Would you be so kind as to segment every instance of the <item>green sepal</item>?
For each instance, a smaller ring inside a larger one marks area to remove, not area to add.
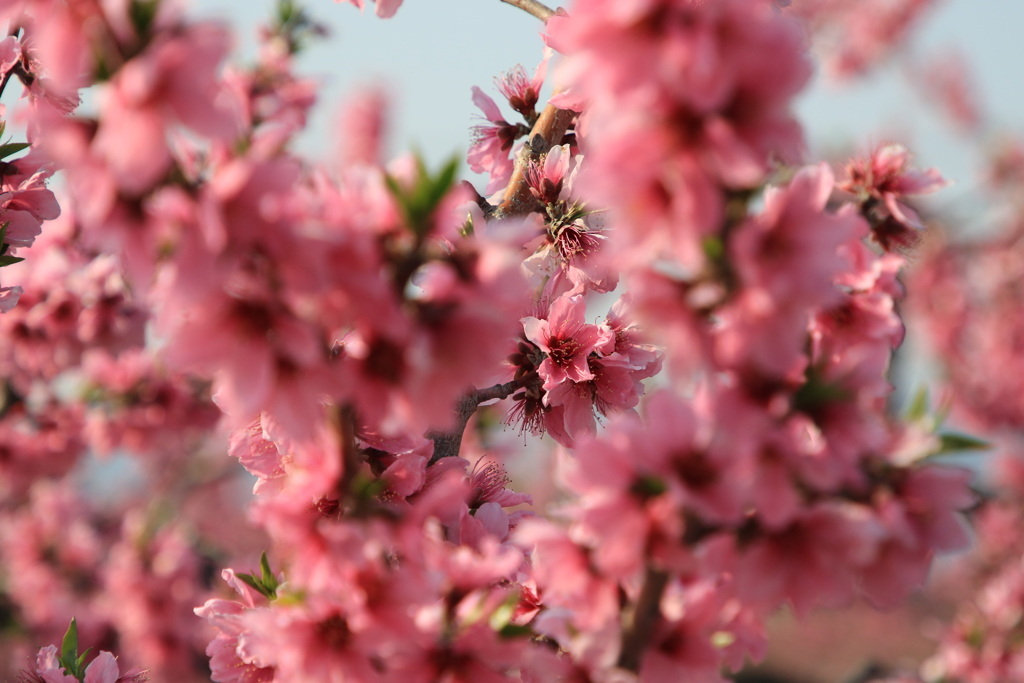
[[[274,575],[271,569],[265,552],[262,552],[260,560],[260,577],[256,577],[255,574],[241,573],[235,573],[237,577],[254,590],[270,600],[275,600],[277,597],[277,589],[281,584]]]
[[[160,0],[132,0],[129,5],[128,10],[129,17],[137,33],[140,37],[144,37],[148,36],[155,20],[159,9]]]
[[[956,433],[945,433],[938,435],[941,445],[938,454],[965,451],[974,451],[987,450],[992,448],[992,444],[986,441],[967,435]]]
[[[85,653],[79,656],[78,649],[78,631],[76,619],[72,618],[68,628],[62,640],[58,661],[61,666],[67,675],[75,676],[79,681],[83,680],[84,672],[83,666]]]
[[[497,632],[500,637],[507,639],[530,637],[535,634],[530,626],[508,623],[499,630]]]
[[[25,142],[23,143],[8,143],[0,145],[0,161],[11,155],[19,152],[30,147],[29,143]],[[0,135],[2,135],[1,131]]]
[[[243,573],[236,573],[236,577],[242,581],[247,585],[260,594],[269,599],[274,599],[274,594],[262,584],[261,580],[249,574]]]
[[[641,499],[646,500],[660,496],[668,491],[668,486],[666,482],[660,478],[654,475],[642,475],[635,480],[630,488],[631,493]]]
[[[707,236],[702,242],[702,247],[705,254],[710,261],[716,262],[725,256],[725,248],[722,239],[718,236]]]
[[[845,401],[851,399],[851,393],[839,384],[830,382],[821,377],[814,369],[807,371],[807,378],[804,384],[797,389],[792,399],[792,404],[794,409],[801,412],[812,412],[816,409],[829,404]]]
[[[383,493],[387,490],[387,483],[380,479],[369,476],[363,473],[359,473],[351,482],[350,492],[354,499],[365,502],[375,500]]]
[[[24,258],[12,256],[6,253],[10,245],[6,244],[6,240],[7,230],[10,223],[9,221],[5,221],[0,227],[0,267],[2,267],[14,264],[24,260]]]

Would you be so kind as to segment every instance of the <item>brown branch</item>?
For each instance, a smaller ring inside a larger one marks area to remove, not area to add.
[[[332,406],[330,410],[332,422],[339,439],[340,452],[342,463],[342,472],[336,487],[339,501],[345,500],[349,495],[352,481],[362,465],[362,458],[356,443],[356,417],[354,408],[348,403],[341,406]]]
[[[434,442],[434,450],[428,464],[433,464],[442,458],[458,456],[461,448],[461,442],[464,432],[469,420],[475,412],[478,405],[475,391],[467,394],[460,398],[456,406],[456,420],[453,428],[443,432],[429,432],[426,436]]]
[[[427,437],[434,441],[434,451],[428,464],[433,464],[442,458],[458,456],[461,448],[461,441],[468,422],[480,404],[490,400],[506,398],[518,389],[524,386],[537,376],[534,372],[519,379],[479,390],[473,390],[462,396],[456,406],[456,421],[452,429],[444,432],[428,432]]]
[[[573,119],[575,112],[558,108],[548,103],[533,127],[516,163],[514,170],[503,200],[494,214],[499,218],[527,214],[540,205],[530,192],[527,181],[526,170],[531,162],[536,160],[561,141]]]
[[[638,600],[625,621],[618,666],[638,674],[641,658],[645,648],[649,645],[660,616],[660,601],[669,580],[669,574],[648,566]]]
[[[519,8],[540,19],[545,22],[557,12],[536,0],[500,0],[503,2]]]

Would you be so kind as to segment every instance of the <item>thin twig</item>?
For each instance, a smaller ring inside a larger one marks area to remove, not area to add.
[[[501,1],[524,10],[530,14],[546,22],[552,16],[556,14],[556,10],[553,10],[540,2],[536,0],[501,0]]]
[[[538,206],[538,202],[529,191],[526,170],[531,162],[538,159],[555,145],[559,144],[576,114],[569,110],[560,109],[549,103],[537,120],[516,162],[515,168],[502,202],[494,214],[499,218],[527,214]]]
[[[478,405],[487,401],[506,398],[518,389],[524,387],[531,379],[531,375],[525,375],[524,377],[504,384],[495,385],[488,388],[477,390],[475,393],[475,399]]]
[[[456,420],[453,428],[444,432],[429,432],[426,437],[434,441],[434,451],[428,463],[432,464],[443,458],[458,456],[461,448],[461,441],[468,422],[480,404],[490,400],[506,398],[518,389],[524,386],[536,377],[535,373],[531,373],[517,380],[478,390],[473,390],[461,397],[456,407]]]
[[[648,567],[637,603],[627,618],[623,634],[618,666],[638,674],[641,660],[645,648],[650,644],[654,631],[660,617],[660,601],[669,580],[669,574],[663,571]]]

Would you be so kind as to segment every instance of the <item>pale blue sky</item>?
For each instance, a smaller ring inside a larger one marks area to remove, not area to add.
[[[339,104],[347,92],[364,83],[384,83],[392,92],[395,106],[390,151],[395,154],[416,146],[435,164],[455,151],[465,152],[475,109],[470,100],[470,86],[489,87],[494,76],[520,62],[531,71],[541,55],[540,21],[498,0],[407,0],[393,20],[379,20],[369,8],[362,14],[346,2],[306,0],[310,13],[333,28],[333,38],[313,46],[302,59],[300,70],[321,80],[324,86],[311,131],[301,147],[314,155],[333,146],[331,131]],[[929,113],[898,68],[890,68],[860,81],[838,87],[819,77],[797,105],[813,149],[812,158],[828,149],[862,145],[896,136],[914,149],[921,165],[936,166],[959,184],[945,194],[948,201],[969,196],[976,159],[969,146],[952,135],[948,126]],[[1020,0],[945,0],[925,19],[910,48],[922,57],[946,47],[955,47],[968,56],[975,70],[977,90],[996,122],[1009,129],[1024,133],[1024,95],[1019,75],[1024,59],[1019,30],[1024,23],[1024,3]],[[273,0],[205,0],[195,7],[205,15],[227,16],[236,25],[243,53],[252,54],[254,27],[272,12]]]

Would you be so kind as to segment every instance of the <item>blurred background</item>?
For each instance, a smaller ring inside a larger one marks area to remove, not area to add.
[[[306,154],[324,156],[325,140],[332,142],[338,107],[353,89],[372,84],[385,87],[393,97],[391,153],[418,149],[434,164],[468,148],[468,130],[478,112],[470,100],[470,87],[477,85],[493,94],[492,79],[519,63],[530,73],[542,57],[541,22],[522,11],[497,0],[407,0],[394,18],[382,21],[373,15],[371,1],[362,13],[347,2],[311,0],[305,4],[311,16],[329,28],[330,39],[312,43],[301,58],[300,71],[321,81],[321,105],[304,141]],[[920,166],[937,166],[958,185],[943,194],[942,201],[970,196],[970,183],[980,164],[978,138],[960,134],[924,95],[921,76],[943,68],[959,55],[968,69],[966,85],[982,107],[993,134],[1003,129],[1021,130],[1024,90],[1017,86],[1024,59],[1018,29],[1024,22],[1024,3],[962,0],[940,0],[920,16],[900,53],[862,75],[838,79],[829,76],[827,65],[819,63],[814,84],[800,99],[797,107],[811,144],[810,159],[843,156],[887,139],[898,139],[915,151]],[[204,0],[193,8],[196,13],[225,19],[235,25],[242,57],[254,55],[256,28],[272,14],[275,0]],[[998,144],[997,136],[982,146]]]
[[[1020,26],[1024,25],[1024,3],[1006,1],[918,0],[925,9],[895,53],[858,74],[836,77],[827,50],[819,52],[815,81],[796,103],[809,143],[808,161],[828,160],[838,164],[887,140],[899,141],[915,152],[918,167],[936,167],[955,184],[922,204],[928,214],[940,214],[951,234],[970,235],[996,223],[990,203],[979,189],[990,158],[1008,140],[1024,132],[1024,91],[1017,86],[1024,55],[1020,45]],[[329,30],[329,38],[311,43],[299,59],[298,72],[319,82],[320,104],[298,150],[308,157],[327,161],[336,153],[338,114],[347,97],[366,86],[383,87],[392,100],[389,157],[416,150],[435,168],[453,155],[463,158],[479,113],[471,101],[470,87],[479,86],[494,97],[493,78],[521,63],[530,74],[543,55],[539,20],[497,0],[407,0],[393,20],[374,17],[372,3],[363,13],[347,2],[306,0],[306,11]],[[819,612],[799,625],[785,612],[772,621],[771,646],[766,664],[743,678],[746,683],[836,683],[870,679],[861,675],[875,665],[912,668],[934,650],[936,638],[952,614],[958,586],[939,569],[936,579],[945,601],[918,596],[898,612],[880,613],[862,604],[841,612]],[[532,491],[540,507],[554,495],[548,470],[527,454],[522,436],[499,428],[474,431],[481,440],[472,449],[500,455],[517,481],[516,489]],[[191,7],[194,14],[219,18],[233,26],[238,42],[237,60],[255,60],[258,28],[273,15],[275,0],[202,0]],[[910,341],[898,361],[897,404],[933,376],[910,327]],[[123,458],[86,473],[123,491],[133,491],[133,471]],[[898,0],[793,0],[793,11],[818,2],[869,8]],[[487,427],[500,421],[505,408],[485,410],[479,418]],[[238,528],[227,511],[210,522]],[[463,165],[463,175],[482,189],[484,184]]]
[[[1024,24],[1024,3],[965,0],[929,2],[895,52],[857,74],[838,76],[825,46],[816,44],[816,77],[796,104],[809,144],[808,161],[829,160],[837,165],[886,141],[900,141],[912,150],[918,167],[936,167],[955,184],[921,204],[927,213],[943,215],[946,230],[955,235],[977,235],[999,220],[980,189],[990,159],[1006,141],[1024,132],[1024,89],[1017,86],[1024,61],[1019,27]],[[416,149],[435,167],[454,154],[463,159],[479,112],[471,102],[470,89],[476,84],[494,97],[493,78],[520,63],[531,74],[543,54],[540,21],[498,0],[407,0],[392,20],[374,17],[371,4],[362,12],[347,3],[313,0],[306,5],[311,16],[329,29],[329,39],[312,43],[300,58],[299,72],[320,81],[320,104],[300,147],[310,157],[326,160],[334,153],[339,109],[349,94],[366,86],[384,87],[391,100],[390,157]],[[863,605],[841,612],[820,612],[798,625],[787,613],[774,619],[767,663],[742,678],[750,683],[809,683],[869,680],[872,666],[913,668],[934,650],[935,640],[954,610],[950,603],[919,598],[897,612],[881,613]],[[254,58],[258,26],[273,12],[274,0],[206,0],[194,9],[205,15],[222,18],[235,25],[242,59]],[[908,344],[898,360],[897,405],[932,376],[911,324]],[[507,463],[516,479],[530,479],[530,458],[514,457]],[[507,434],[506,454],[522,453],[523,440]],[[463,165],[463,174],[482,190],[485,183]],[[534,480],[526,489],[544,496]]]

